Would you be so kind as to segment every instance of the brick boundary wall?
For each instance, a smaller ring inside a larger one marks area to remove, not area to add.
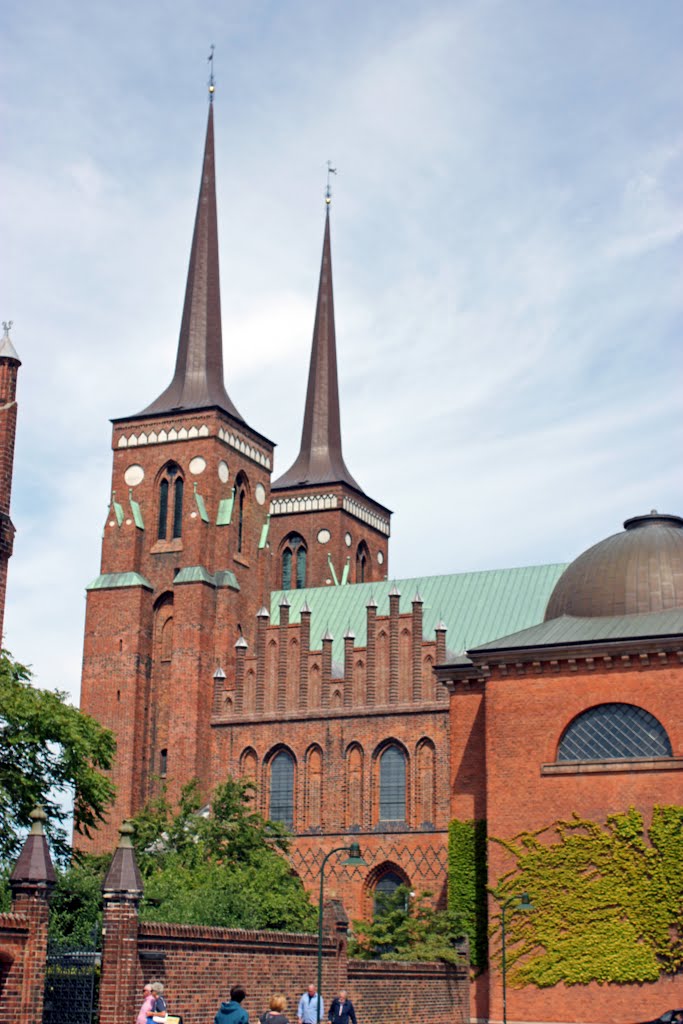
[[[470,1021],[468,969],[464,966],[455,967],[441,963],[419,963],[360,961],[349,960],[348,965],[348,992],[354,1003],[360,1024],[384,1024],[388,1022],[413,1022],[441,1024],[459,1024]]]
[[[30,948],[31,922],[25,914],[3,913],[0,917],[0,1024],[14,1024],[21,1019],[21,1010],[25,987],[25,981],[28,981],[27,961]]]
[[[288,1018],[295,1021],[298,999],[309,983],[317,979],[317,935],[239,930],[148,922],[137,924],[137,956],[129,974],[129,993],[118,992],[122,1022],[132,1020],[142,1000],[142,986],[154,979],[163,982],[170,1012],[181,1014],[185,1024],[210,1024],[222,1000],[227,998],[231,985],[241,983],[248,993],[244,1004],[253,1022],[267,1009],[270,996],[277,991],[285,994],[288,1001]],[[339,933],[325,936],[323,947],[323,993],[327,1013],[331,999],[340,988],[346,988],[358,1011],[359,1024],[381,1024],[389,1020],[408,1020],[413,1024],[469,1024],[469,986],[467,969],[427,963],[419,964],[349,961],[346,954],[346,936]],[[103,960],[103,977],[118,974],[111,959],[121,948],[121,928],[106,933]],[[109,1006],[103,985],[101,1011]],[[107,936],[116,931],[116,940],[108,947]],[[118,1012],[106,1018],[118,1022]]]

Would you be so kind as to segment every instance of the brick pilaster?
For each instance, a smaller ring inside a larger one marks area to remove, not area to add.
[[[420,594],[416,593],[412,602],[412,698],[414,702],[420,702],[422,695],[422,656],[423,634],[423,602]]]
[[[354,644],[355,640],[355,634],[349,629],[344,636],[344,682],[343,703],[344,707],[351,707],[353,703]]]
[[[308,685],[309,669],[310,635],[311,610],[306,602],[301,609],[300,650],[300,661],[299,672],[300,676],[299,697],[299,706],[306,709],[308,702]]]
[[[235,709],[236,713],[241,714],[243,710],[244,698],[245,659],[248,646],[247,642],[243,637],[239,637],[235,644]]]
[[[142,881],[136,862],[131,840],[133,827],[125,821],[120,828],[120,841],[103,884],[104,909],[103,916],[103,942],[100,990],[100,1007],[105,1008],[108,1024],[130,1024],[138,1009],[143,977],[138,954],[138,906],[143,893]]]
[[[398,702],[399,679],[399,627],[400,593],[394,585],[389,594],[390,611],[389,618],[389,703],[394,704]]]
[[[367,619],[366,674],[366,698],[368,706],[373,706],[376,701],[376,635],[377,603],[372,597],[366,607]]]
[[[329,707],[330,699],[330,687],[332,675],[332,652],[333,638],[328,629],[322,640],[322,658],[321,701],[322,707]]]
[[[280,616],[278,634],[277,693],[277,711],[283,713],[286,709],[287,687],[287,640],[289,621],[290,603],[284,595],[279,602],[279,610]]]
[[[269,619],[269,614],[264,605],[257,614],[256,653],[257,662],[256,673],[256,683],[255,708],[257,713],[263,712],[265,704],[265,684],[266,662],[265,656],[266,638],[266,631]]]

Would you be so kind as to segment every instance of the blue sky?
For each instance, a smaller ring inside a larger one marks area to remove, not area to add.
[[[0,17],[2,232],[1,318],[15,321],[12,339],[23,361],[12,512],[18,531],[10,570],[4,640],[17,657],[34,665],[40,683],[78,693],[86,583],[97,574],[111,469],[109,418],[137,411],[162,391],[172,374],[198,184],[206,114],[206,55],[216,44],[216,132],[224,346],[227,389],[248,423],[278,443],[276,473],[291,464],[299,442],[322,234],[325,161],[336,164],[332,235],[345,461],[368,494],[395,510],[389,572],[396,577],[567,560],[650,507],[681,514],[681,375],[683,187],[682,4],[671,2],[512,0],[393,2],[180,3],[37,3],[4,3]]]

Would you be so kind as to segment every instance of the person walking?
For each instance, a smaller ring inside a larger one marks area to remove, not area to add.
[[[155,1022],[155,1024],[162,1024],[166,1020],[167,1012],[167,1004],[163,994],[164,990],[164,985],[160,982],[152,982],[150,986],[154,1001],[151,1010],[147,1014],[147,1020]]]
[[[281,994],[274,994],[270,1000],[270,1008],[260,1018],[260,1024],[290,1024],[285,1014],[287,1003],[286,997]]]
[[[324,1003],[322,997],[318,994],[314,984],[310,984],[307,989],[302,995],[299,1002],[298,1011],[298,1020],[299,1024],[314,1024],[323,1019],[324,1011]]]
[[[245,989],[240,985],[235,985],[230,990],[230,1000],[222,1002],[214,1020],[214,1024],[248,1024],[249,1017],[248,1013],[241,1005],[246,996]]]
[[[330,1024],[357,1024],[357,1020],[354,1007],[345,990],[341,990],[338,995],[333,1001],[330,1008],[329,1018]]]
[[[148,982],[143,989],[143,1002],[138,1013],[136,1020],[136,1024],[148,1024],[148,1014],[152,1013],[155,1000],[155,998],[152,993],[151,986]]]

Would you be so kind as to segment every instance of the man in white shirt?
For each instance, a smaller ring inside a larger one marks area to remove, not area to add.
[[[300,999],[298,1009],[298,1020],[299,1024],[315,1024],[323,1019],[324,1011],[324,1007],[322,997],[316,993],[316,985],[310,984],[306,992],[303,993]]]

